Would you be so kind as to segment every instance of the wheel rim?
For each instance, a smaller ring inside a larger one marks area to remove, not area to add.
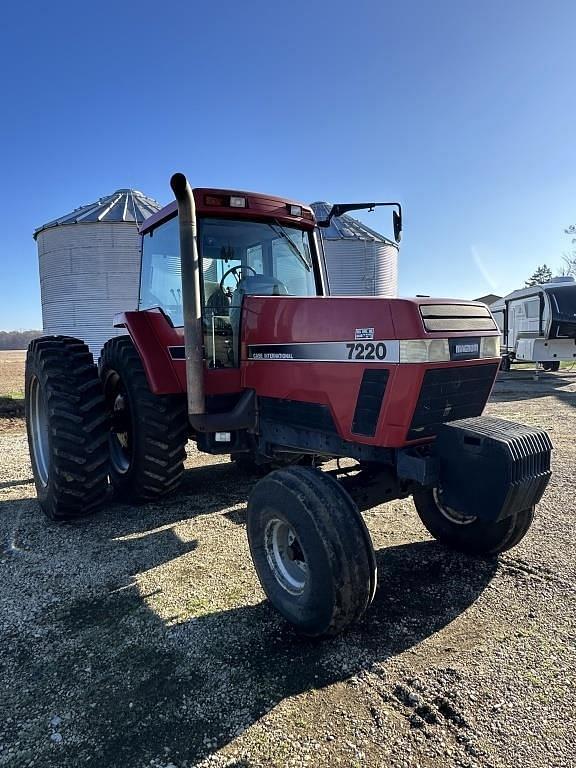
[[[31,381],[30,387],[29,402],[30,409],[29,416],[33,457],[39,481],[45,488],[48,484],[50,464],[49,445],[49,435],[48,416],[45,401],[42,395],[41,387],[38,379],[35,375]]]
[[[129,471],[132,459],[132,431],[129,405],[126,392],[120,378],[116,372],[111,372],[107,378],[105,385],[106,400],[111,410],[112,419],[110,437],[110,459],[115,470],[122,475]]]
[[[465,515],[443,504],[442,499],[442,491],[434,487],[433,492],[434,500],[439,511],[442,515],[452,523],[458,525],[469,525],[477,520],[476,516]]]
[[[271,569],[280,585],[291,594],[301,594],[305,589],[308,579],[308,567],[304,551],[294,530],[289,524],[282,520],[276,518],[269,521],[265,530],[264,544],[267,559]]]

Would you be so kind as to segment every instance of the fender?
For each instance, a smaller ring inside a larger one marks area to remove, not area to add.
[[[150,390],[156,395],[186,393],[186,383],[184,366],[176,367],[175,363],[170,354],[170,347],[180,347],[183,343],[182,333],[171,325],[164,314],[159,308],[142,311],[127,311],[114,317],[114,328],[126,328],[138,352],[143,365]]]

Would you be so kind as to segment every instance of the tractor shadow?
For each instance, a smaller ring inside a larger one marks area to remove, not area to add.
[[[496,567],[494,562],[466,560],[430,541],[387,548],[377,553],[380,578],[375,600],[362,622],[341,637],[327,641],[312,641],[298,637],[273,611],[267,602],[208,615],[167,630],[160,626],[165,638],[161,649],[139,641],[133,651],[123,651],[115,664],[124,671],[121,689],[102,691],[92,715],[95,722],[108,723],[102,735],[99,765],[138,766],[155,754],[159,744],[168,746],[175,762],[200,760],[227,744],[287,697],[340,682],[414,646],[447,626],[473,603],[492,578]],[[119,615],[135,610],[144,626],[159,620],[133,604],[139,597],[129,594],[116,598]],[[135,706],[128,710],[126,702],[132,700]],[[141,638],[148,634],[142,625]],[[142,664],[147,668],[142,680]],[[74,633],[74,624],[66,629]]]
[[[32,562],[27,589],[45,589],[46,572],[63,543],[77,559],[84,548],[86,569],[97,569],[112,561],[122,563],[113,579],[94,578],[91,590],[75,596],[73,590],[62,588],[59,600],[46,608],[36,623],[36,634],[14,633],[2,640],[11,651],[5,657],[6,696],[0,706],[0,721],[11,711],[72,711],[75,738],[67,739],[65,727],[62,747],[55,751],[49,743],[36,757],[47,768],[84,764],[88,759],[104,768],[142,766],[165,752],[174,764],[195,763],[229,743],[286,698],[343,681],[410,648],[443,629],[472,605],[494,576],[498,561],[469,559],[429,541],[388,547],[377,552],[379,580],[375,599],[362,621],[339,638],[317,642],[298,637],[265,601],[201,615],[181,623],[164,622],[149,606],[154,594],[145,594],[135,581],[136,574],[185,556],[193,566],[197,541],[182,541],[169,526],[187,516],[228,514],[228,508],[244,502],[255,479],[244,476],[230,463],[187,469],[183,490],[162,504],[131,507],[114,504],[102,516],[66,526],[51,526],[39,521],[31,538],[23,537],[23,557],[3,563],[26,569],[26,545],[33,551],[34,537],[44,537],[44,573]],[[0,503],[0,518],[10,513],[10,504],[22,505],[19,513],[31,518],[31,499]],[[7,731],[3,738],[5,744],[20,737]],[[233,580],[234,574],[226,572],[220,578]],[[82,579],[78,574],[67,574],[69,579]]]

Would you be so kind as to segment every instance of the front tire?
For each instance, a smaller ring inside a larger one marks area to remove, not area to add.
[[[110,479],[116,494],[120,499],[134,503],[141,503],[155,499],[175,490],[180,484],[184,470],[185,450],[188,433],[188,423],[185,396],[171,395],[155,395],[150,391],[141,359],[129,336],[120,336],[110,340],[104,345],[99,362],[100,376],[103,385],[107,408],[111,416],[110,447]]]
[[[99,511],[105,501],[108,485],[108,423],[102,390],[96,367],[89,349],[82,341],[70,337],[52,336],[34,339],[28,346],[25,375],[26,423],[31,462],[38,499],[41,508],[48,518],[55,521],[69,520]]]
[[[438,490],[421,488],[414,492],[413,499],[419,517],[430,534],[436,539],[450,548],[469,554],[482,555],[494,555],[507,550],[519,543],[529,529],[534,517],[534,506],[511,515],[498,522],[487,522],[473,516],[468,516],[442,506],[441,494]]]
[[[253,561],[261,584],[271,603],[300,633],[310,636],[329,636],[336,635],[361,617],[373,599],[376,583],[376,561],[369,533],[356,505],[336,480],[316,469],[293,466],[274,471],[256,484],[249,498],[247,521],[248,538]]]

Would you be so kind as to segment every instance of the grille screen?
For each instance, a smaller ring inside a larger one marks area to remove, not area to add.
[[[486,364],[481,365],[431,369],[424,374],[422,386],[407,438],[413,440],[433,434],[436,425],[464,418],[480,416],[488,399],[498,368],[498,364]]]
[[[420,306],[420,311],[425,329],[431,332],[494,330],[496,325],[487,307],[483,305],[475,305],[431,304]]]

